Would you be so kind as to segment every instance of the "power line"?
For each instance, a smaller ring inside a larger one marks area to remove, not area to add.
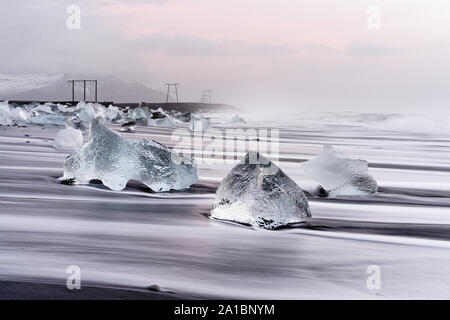
[[[169,101],[169,95],[171,91],[170,89],[173,88],[172,91],[173,94],[174,92],[176,96],[176,100],[177,104],[179,102],[178,93],[178,89],[177,89],[179,85],[178,83],[169,83],[165,84],[167,87],[166,103],[170,102]]]
[[[203,92],[201,98],[201,103],[210,103],[208,104],[212,103],[212,99],[211,94],[212,90],[203,90]]]
[[[68,83],[70,83],[72,87],[72,102],[75,102],[75,84],[78,83],[82,83],[83,85],[83,101],[86,101],[86,84],[94,84],[95,86],[95,102],[97,102],[98,92],[98,80],[93,80],[83,79],[81,80],[68,80]]]

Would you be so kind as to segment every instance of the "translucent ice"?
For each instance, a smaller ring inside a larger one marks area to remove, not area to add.
[[[8,101],[4,101],[6,102],[0,102],[0,125],[10,125],[12,124],[11,113],[10,107]]]
[[[91,124],[90,139],[77,151],[68,156],[64,164],[64,179],[70,179],[78,183],[85,184],[94,179],[100,180],[108,187],[113,190],[123,190],[129,180],[137,180],[143,183],[153,190],[159,192],[174,189],[184,189],[195,183],[198,179],[196,165],[193,159],[182,157],[171,149],[151,140],[128,140],[104,126],[97,117]]]
[[[368,171],[368,163],[364,160],[346,158],[342,153],[338,152],[331,146],[327,145],[323,149],[321,154],[315,158],[302,163],[301,166],[307,175],[312,179],[320,183],[329,194],[329,197],[347,195],[363,195],[377,192],[378,184]]]
[[[65,126],[65,123],[66,117],[58,115],[52,114],[41,114],[43,115],[38,115],[30,117],[29,120],[32,123],[39,125],[48,125]]]
[[[174,118],[160,107],[158,110],[151,110],[151,115],[148,119],[147,124],[149,126],[173,127],[177,126],[176,125]]]
[[[273,163],[257,153],[249,152],[239,164],[234,167],[224,180],[220,184],[217,190],[211,216],[217,219],[233,221],[266,229],[274,229],[292,223],[302,222],[311,215],[308,203],[304,193],[301,188]]]
[[[227,122],[227,124],[232,125],[237,125],[246,124],[246,122],[243,118],[238,115],[235,116]]]
[[[138,107],[139,108],[131,109],[129,112],[129,117],[134,120],[145,119],[149,118],[150,114],[148,108]]]
[[[156,110],[151,109],[151,116],[153,119],[158,118],[162,118],[168,116],[170,116],[171,115],[167,112],[161,107],[160,107]]]
[[[47,114],[52,114],[52,105],[49,103],[48,103],[41,105],[37,105],[37,106],[31,109],[32,114],[36,115]]]
[[[57,104],[57,108],[59,112],[66,113],[71,113],[77,110],[77,106],[69,106],[62,104]]]
[[[149,118],[146,125],[151,126],[172,127],[173,127],[177,126],[176,125],[172,118],[169,116],[165,116],[167,117],[154,119]]]
[[[204,118],[206,117],[196,115],[192,115],[191,118],[190,127],[189,125],[190,130],[198,132],[205,132],[209,129],[211,128],[211,122],[209,118]]]
[[[29,119],[30,115],[30,113],[23,108],[21,107],[16,107],[11,110],[11,117],[14,122],[20,124],[26,123]]]
[[[57,149],[68,150],[75,150],[81,147],[83,143],[83,138],[82,131],[69,127],[60,131],[59,131],[54,140],[52,146]]]
[[[189,112],[181,113],[183,112],[179,112],[174,115],[175,120],[176,120],[183,123],[189,123],[191,120],[191,113]]]
[[[122,116],[121,112],[118,107],[112,106],[114,105],[110,105],[106,110],[105,114],[105,118],[110,121],[114,121],[119,120]]]
[[[79,109],[78,118],[83,122],[89,122],[100,116],[102,117],[105,115],[106,109],[103,105],[96,103],[91,103],[79,102],[77,105],[77,109]]]

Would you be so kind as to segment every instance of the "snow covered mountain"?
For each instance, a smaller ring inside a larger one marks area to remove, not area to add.
[[[71,100],[72,96],[71,85],[66,81],[75,77],[64,74],[41,74],[22,74],[18,75],[8,74],[0,74],[0,100],[31,100],[48,101]],[[131,102],[160,102],[165,101],[166,96],[164,92],[151,89],[147,87],[142,83],[137,81],[122,80],[113,76],[103,76],[98,78],[98,101]],[[82,84],[75,85],[75,100],[83,100],[83,88]],[[87,85],[86,90],[86,100],[94,100],[94,85]],[[81,79],[78,75],[75,79]]]

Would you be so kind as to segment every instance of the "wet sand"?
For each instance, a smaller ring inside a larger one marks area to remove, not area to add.
[[[13,299],[67,297],[78,294],[84,297],[127,298],[177,298],[188,292],[189,297],[213,297],[256,299],[407,299],[450,298],[450,243],[449,239],[450,213],[450,178],[448,156],[450,137],[381,132],[365,129],[366,124],[343,123],[338,128],[319,121],[303,120],[269,124],[280,128],[280,168],[301,186],[308,182],[298,166],[299,159],[308,159],[320,152],[323,145],[329,143],[350,157],[361,158],[380,165],[369,168],[381,186],[376,196],[329,198],[308,197],[313,218],[307,225],[273,231],[263,231],[207,218],[218,184],[234,164],[199,163],[199,181],[191,189],[157,194],[133,181],[122,192],[113,192],[99,183],[83,186],[61,184],[59,180],[67,153],[51,148],[51,143],[59,129],[50,127],[7,128],[0,130],[0,276],[2,297]],[[175,144],[171,139],[172,129],[153,127],[139,127],[136,133],[121,134],[129,138],[150,138],[170,146]],[[85,293],[65,292],[66,267],[79,264],[87,289]],[[367,268],[371,265],[380,266],[382,274],[382,288],[375,293],[367,287]],[[167,293],[148,293],[145,288],[155,282]],[[250,124],[262,128],[267,122]],[[56,284],[44,284],[49,279]],[[33,279],[31,284],[23,279]]]

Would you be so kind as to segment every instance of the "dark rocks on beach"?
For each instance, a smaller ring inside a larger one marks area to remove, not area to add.
[[[160,292],[161,290],[161,289],[158,285],[154,284],[152,286],[151,284],[148,288],[149,291],[153,291]]]

